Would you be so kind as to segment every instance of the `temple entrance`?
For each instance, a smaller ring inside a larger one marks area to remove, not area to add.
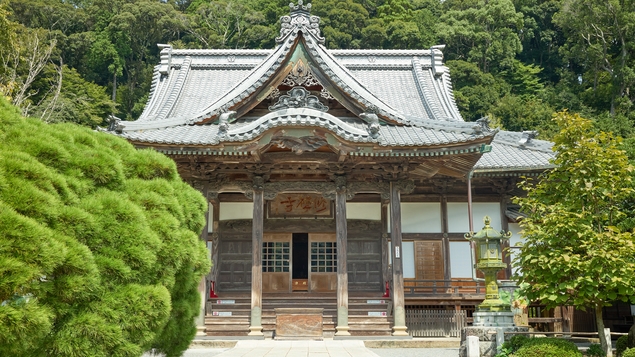
[[[309,267],[308,263],[309,259],[308,238],[309,237],[308,233],[292,233],[292,250],[293,254],[292,263],[292,291],[308,291],[309,284],[308,286]]]
[[[337,250],[334,233],[265,233],[263,237],[262,256],[262,272],[263,292],[289,293],[294,292],[331,292],[336,290],[337,282]]]

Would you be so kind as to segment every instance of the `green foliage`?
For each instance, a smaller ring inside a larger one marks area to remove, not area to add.
[[[487,73],[496,68],[500,64],[511,62],[517,54],[521,52],[522,48],[518,33],[523,25],[523,16],[515,10],[513,3],[509,0],[480,1],[464,0],[454,0],[443,3],[447,8],[439,20],[437,34],[441,41],[449,46],[454,56],[450,59],[465,60],[475,63],[482,72]]]
[[[619,140],[610,134],[593,132],[591,122],[576,115],[560,113],[553,117],[561,131],[554,137],[556,157],[553,162],[556,167],[534,184],[524,182],[523,187],[527,192],[527,197],[516,199],[524,212],[529,212],[528,217],[521,222],[525,243],[514,264],[523,270],[523,275],[517,277],[525,295],[532,301],[540,301],[550,307],[561,305],[573,305],[580,308],[590,308],[595,311],[599,331],[603,329],[601,314],[603,307],[616,300],[634,302],[635,282],[631,277],[635,274],[635,239],[630,231],[621,231],[618,227],[626,217],[623,204],[633,193],[633,169],[623,151],[619,149]]]
[[[635,348],[628,348],[622,353],[621,357],[635,357]]]
[[[504,342],[500,347],[499,352],[495,357],[507,357],[511,356],[523,346],[529,339],[529,337],[522,335],[513,335],[510,339]]]
[[[621,336],[617,339],[616,344],[616,351],[617,357],[620,357],[624,351],[628,348],[628,336]]]
[[[591,357],[605,357],[606,355],[600,344],[591,344],[588,349],[586,353],[586,356]]]
[[[104,126],[106,118],[115,112],[115,103],[110,100],[103,87],[87,81],[82,78],[77,71],[64,65],[61,71],[55,72],[51,65],[44,73],[45,79],[52,78],[57,81],[61,80],[61,84],[44,80],[33,87],[47,94],[39,100],[39,104],[30,114],[39,117],[46,122],[52,123],[63,122],[72,122],[89,127]],[[46,88],[55,88],[59,85],[59,90],[46,92]]]
[[[69,124],[45,124],[40,121],[22,118],[4,99],[0,99],[0,207],[0,270],[3,277],[0,281],[0,356],[138,356],[153,347],[169,356],[178,356],[186,349],[195,332],[194,319],[198,314],[200,299],[197,289],[200,278],[210,269],[205,247],[197,237],[205,222],[206,203],[202,196],[179,178],[174,161],[151,150],[136,150],[124,140]]]
[[[632,40],[635,36],[635,18],[633,14],[634,2],[630,0],[624,1],[596,1],[568,0],[563,2],[559,10],[553,17],[553,22],[563,29],[566,39],[561,49],[564,58],[570,61],[572,65],[579,66],[579,73],[582,79],[580,86],[589,93],[585,98],[595,106],[608,111],[613,115],[617,112],[622,112],[632,107],[634,96],[630,93],[635,82],[635,59],[632,55],[633,44]],[[621,104],[626,104],[625,108],[621,108]]]
[[[582,353],[580,353],[576,345],[572,342],[567,340],[556,338],[532,338],[525,341],[513,355],[515,357],[582,357]]]
[[[519,350],[512,356],[516,357],[579,357],[583,355],[579,352],[573,352],[548,344],[538,344],[540,345],[527,346],[523,347]]]

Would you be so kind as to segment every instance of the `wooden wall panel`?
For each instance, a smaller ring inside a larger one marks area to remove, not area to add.
[[[263,292],[279,292],[283,293],[286,292],[290,292],[290,273],[277,273],[263,273]]]
[[[441,240],[436,241],[414,241],[415,251],[415,271],[417,280],[444,280],[444,274],[443,247]]]
[[[217,291],[249,291],[251,288],[251,247],[252,243],[249,236],[220,236],[219,251],[218,266],[218,270]]]
[[[381,291],[383,286],[382,279],[382,257],[381,240],[380,231],[372,234],[349,234],[348,240],[347,265],[349,281],[349,290],[366,291]]]
[[[337,289],[337,273],[310,273],[310,292],[331,292]]]

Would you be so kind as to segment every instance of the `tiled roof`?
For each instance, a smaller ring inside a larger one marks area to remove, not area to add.
[[[161,53],[161,63],[156,67],[149,99],[141,116],[135,122],[122,122],[123,131],[130,131],[159,128],[198,123],[215,116],[257,92],[269,81],[280,66],[286,65],[286,59],[300,36],[313,61],[313,65],[330,81],[329,90],[340,90],[361,106],[360,113],[371,109],[387,122],[418,126],[423,121],[463,121],[454,102],[447,68],[442,64],[442,52],[438,49],[416,50],[327,50],[320,42],[320,38],[309,31],[300,32],[296,29],[281,36],[278,47],[273,50],[176,50],[166,46]]]
[[[136,121],[113,125],[119,135],[137,143],[172,145],[212,146],[231,142],[236,143],[252,141],[270,129],[286,127],[320,127],[351,143],[365,143],[405,150],[427,149],[445,150],[445,146],[474,142],[486,142],[494,136],[491,152],[483,154],[474,168],[474,174],[492,174],[546,169],[553,166],[548,162],[554,156],[549,142],[533,139],[534,133],[492,132],[482,123],[464,122],[455,103],[448,68],[443,65],[443,55],[439,48],[424,50],[326,50],[319,28],[319,18],[300,10],[283,17],[280,35],[276,40],[278,46],[272,50],[175,50],[168,46],[163,48],[160,63],[155,69],[150,95],[143,113]],[[335,117],[331,113],[307,108],[288,108],[255,115],[244,109],[235,121],[233,116],[221,124],[210,120],[230,111],[237,111],[247,99],[264,100],[280,79],[274,75],[281,72],[297,46],[302,46],[317,81],[355,117]]]
[[[379,135],[374,137],[369,134],[367,125],[353,118],[341,119],[320,111],[306,108],[293,108],[270,113],[255,120],[239,120],[230,124],[226,133],[219,135],[219,125],[184,125],[162,128],[122,132],[120,136],[136,142],[164,144],[193,145],[217,145],[221,143],[249,141],[255,139],[269,129],[280,127],[321,127],[350,142],[367,143],[375,143],[381,146],[413,147],[424,146],[433,146],[468,142],[492,136],[495,132],[481,132],[477,135],[474,134],[473,123],[456,123],[441,130],[431,125],[424,127],[381,125],[379,131]]]
[[[474,168],[474,174],[480,174],[502,172],[541,170],[555,167],[549,161],[555,157],[555,153],[551,150],[553,145],[550,141],[539,140],[531,138],[536,133],[526,132],[521,133],[505,131],[500,131],[496,135],[491,145],[492,149],[490,153],[485,153],[477,163]]]

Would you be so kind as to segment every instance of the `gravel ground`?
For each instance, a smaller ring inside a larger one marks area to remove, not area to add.
[[[376,354],[381,357],[449,357],[458,357],[459,353],[459,348],[370,348],[370,350]]]
[[[183,357],[212,357],[217,355],[228,350],[228,348],[189,348],[183,355]],[[163,355],[157,355],[146,353],[141,357],[160,357]]]
[[[370,350],[381,357],[458,357],[458,348],[371,348]],[[194,348],[186,351],[183,357],[212,357],[229,350],[225,348]],[[151,357],[154,355],[146,354],[142,357]]]

